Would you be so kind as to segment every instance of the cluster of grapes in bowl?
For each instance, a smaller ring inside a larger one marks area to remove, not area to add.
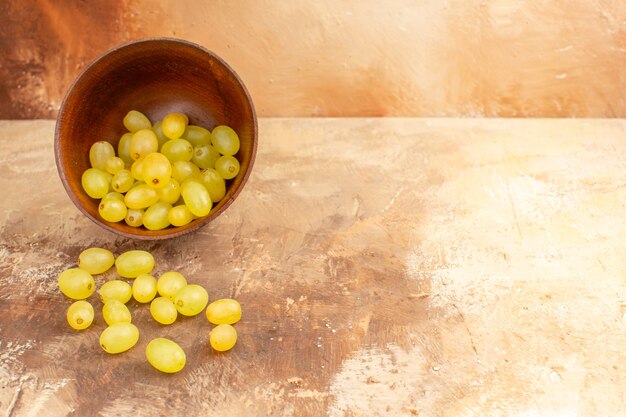
[[[124,221],[131,227],[144,227],[149,230],[160,230],[172,226],[183,226],[198,218],[207,216],[214,205],[224,198],[226,191],[226,181],[236,177],[240,169],[239,161],[235,158],[240,146],[239,137],[233,129],[225,125],[216,126],[212,131],[200,126],[190,125],[188,117],[181,113],[170,113],[154,124],[140,111],[130,110],[122,121],[128,131],[120,139],[116,155],[113,145],[106,141],[97,141],[90,147],[89,156],[91,167],[82,174],[81,183],[85,192],[92,198],[101,200],[98,209],[100,215],[105,221],[112,222]]]

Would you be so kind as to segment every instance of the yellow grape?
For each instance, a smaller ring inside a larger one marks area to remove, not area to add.
[[[233,324],[239,321],[241,318],[242,313],[241,306],[235,299],[220,299],[209,304],[206,310],[206,314],[208,321],[214,324]]]
[[[110,158],[115,157],[115,151],[113,147],[109,142],[103,141],[98,141],[93,144],[90,149],[89,154],[89,158],[91,166],[102,171],[106,171],[106,166],[107,162]]]
[[[177,227],[185,225],[189,223],[193,220],[193,214],[189,210],[186,205],[182,204],[174,207],[169,210],[168,215],[168,220],[172,225]]]
[[[207,145],[211,144],[212,137],[210,131],[205,128],[199,126],[193,125],[188,125],[183,134],[182,137],[191,143],[195,147],[201,145]]]
[[[159,278],[157,282],[157,289],[160,296],[168,298],[173,301],[175,296],[178,291],[187,285],[186,279],[181,273],[174,271],[169,271],[162,274]]]
[[[133,178],[139,181],[144,181],[143,178],[143,159],[139,159],[139,160],[134,161],[131,166],[130,171]]]
[[[214,128],[212,132],[212,143],[215,148],[220,154],[230,156],[235,155],[238,151],[240,147],[240,143],[239,138],[237,134],[233,129],[225,125],[221,125]]]
[[[120,200],[113,198],[108,199],[104,198],[101,201],[98,207],[99,215],[105,220],[109,222],[118,222],[122,220],[126,217],[127,213],[127,208],[124,202]]]
[[[130,110],[126,115],[123,120],[124,125],[130,132],[134,132],[138,131],[142,129],[150,129],[152,125],[150,121],[144,114],[140,112],[135,110]]]
[[[186,115],[179,113],[172,113],[165,116],[162,121],[162,129],[165,136],[171,139],[176,139],[180,138],[183,134],[186,128],[188,123],[188,119]]]
[[[133,347],[137,342],[139,338],[139,332],[137,327],[131,323],[116,323],[106,328],[100,335],[100,345],[107,353],[114,354],[126,351]]]
[[[173,205],[163,202],[156,202],[147,209],[145,211],[143,217],[143,225],[149,230],[162,230],[170,225],[168,218],[168,213],[172,206]]]
[[[72,304],[67,311],[66,316],[68,322],[71,327],[77,330],[82,330],[88,328],[92,324],[94,317],[94,310],[91,304],[87,301],[81,300],[82,301],[77,301]]]
[[[168,339],[162,338],[156,338],[149,342],[146,348],[146,357],[148,361],[153,367],[162,372],[169,373],[176,373],[184,368],[186,361],[186,356],[182,348],[176,343]]]
[[[160,150],[163,144],[169,140],[169,138],[164,135],[162,127],[162,121],[158,121],[153,125],[152,129],[156,135],[157,137],[158,145],[158,149]]]
[[[161,149],[161,153],[167,157],[172,164],[178,161],[184,160],[185,161],[190,161],[193,156],[193,148],[189,142],[183,139],[172,139],[167,142],[163,145]]]
[[[153,188],[145,184],[141,184],[132,188],[126,193],[124,201],[126,205],[129,209],[141,209],[146,208],[157,202],[159,199],[159,195],[157,191]]]
[[[200,180],[207,190],[212,202],[216,203],[222,200],[225,195],[226,191],[226,184],[224,179],[216,170],[211,168],[208,168],[202,172],[200,176]]]
[[[207,216],[212,207],[212,202],[209,194],[204,185],[197,180],[193,179],[188,179],[181,185],[181,194],[186,205],[193,214],[199,217]]]
[[[239,162],[235,157],[231,156],[221,156],[215,163],[215,170],[226,180],[234,178],[238,174],[240,170],[240,166]]]
[[[109,191],[112,176],[107,172],[94,168],[89,168],[82,174],[81,183],[84,190],[91,198],[100,199],[104,197]]]
[[[127,225],[134,227],[141,227],[143,224],[143,218],[144,210],[142,209],[129,209],[125,218],[125,221]]]
[[[125,163],[125,165],[131,165],[134,161],[130,155],[130,143],[133,134],[130,132],[126,132],[128,133],[123,134],[120,139],[118,145],[118,155]]]
[[[112,252],[106,249],[93,247],[85,250],[80,253],[79,258],[78,267],[93,275],[98,274],[102,274],[112,267],[114,263],[114,256]]]
[[[192,162],[197,165],[200,169],[213,168],[217,160],[221,155],[213,146],[209,145],[199,145],[194,148],[194,154],[193,152]]]
[[[150,128],[146,128],[136,131],[132,136],[130,144],[130,156],[135,160],[143,158],[149,154],[158,151],[158,141],[155,133]]]
[[[114,299],[110,299],[105,302],[102,311],[103,317],[105,321],[108,325],[112,325],[116,323],[129,323],[132,321],[132,317],[130,311],[126,305],[122,302],[118,300]]]
[[[146,183],[148,185],[154,188],[162,188],[166,186],[171,177],[172,169],[170,161],[161,153],[156,152],[147,155],[143,160],[141,171],[142,178]]]
[[[124,200],[124,195],[119,192],[111,191],[113,192],[109,192],[103,199],[113,198],[122,201]]]
[[[167,325],[171,324],[175,322],[178,314],[177,310],[173,302],[169,299],[165,297],[156,297],[151,303],[150,307],[150,311],[152,316],[158,323],[162,324]]]
[[[107,172],[113,175],[124,169],[125,165],[125,162],[120,158],[115,156],[110,158],[106,161],[105,167]]]
[[[193,163],[189,161],[180,160],[172,163],[172,177],[177,180],[180,185],[187,179],[191,177],[195,177],[199,175],[200,171],[198,167]]]
[[[171,204],[177,202],[180,197],[180,186],[178,181],[174,178],[170,178],[170,179],[166,186],[158,190],[159,194],[159,201]]]
[[[132,295],[132,289],[130,285],[126,282],[121,280],[113,280],[105,282],[98,291],[99,294],[103,303],[105,303],[111,300],[117,300],[123,303],[125,303],[129,301]]]
[[[208,302],[208,293],[202,286],[195,284],[190,284],[180,289],[176,294],[174,298],[174,303],[179,313],[186,316],[194,316],[200,313],[206,306]]]
[[[229,350],[236,344],[237,338],[237,333],[234,327],[228,324],[220,324],[213,329],[210,333],[210,343],[214,350],[219,351],[225,351]]]
[[[74,299],[79,300],[87,298],[92,295],[95,289],[95,283],[91,274],[83,269],[75,268],[70,268],[61,273],[58,278],[58,284],[62,293],[68,297]]]
[[[131,188],[135,181],[135,180],[130,170],[123,169],[113,175],[111,182],[111,186],[114,191],[121,193],[125,193]]]
[[[133,250],[122,253],[116,260],[115,263],[117,272],[121,277],[128,278],[135,278],[142,274],[149,274],[153,269],[155,264],[153,256],[148,252],[140,250]]]
[[[132,290],[133,296],[135,300],[141,303],[147,303],[152,301],[155,297],[157,293],[157,281],[155,277],[149,274],[142,274],[135,278],[132,286]]]

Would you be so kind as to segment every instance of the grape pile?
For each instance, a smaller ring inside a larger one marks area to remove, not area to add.
[[[172,226],[176,227],[183,226],[198,218],[207,216],[214,205],[223,199],[226,193],[227,181],[236,177],[240,170],[240,164],[235,156],[240,148],[239,137],[233,129],[225,125],[216,126],[212,132],[200,126],[190,125],[188,117],[181,113],[171,113],[153,125],[145,115],[132,109],[123,119],[123,124],[129,132],[123,134],[119,141],[117,155],[111,143],[104,141],[94,142],[89,151],[90,168],[84,171],[81,180],[82,187],[89,197],[100,200],[98,211],[103,220],[110,222],[124,222],[133,227],[144,227],[149,230],[160,230]]]
[[[94,308],[87,300],[96,290],[93,275],[104,273],[115,265],[116,271],[119,276],[126,279],[133,279],[132,285],[123,279],[110,280],[101,285],[97,292],[102,302],[102,316],[108,327],[100,334],[100,345],[107,353],[115,354],[127,351],[138,343],[140,334],[137,326],[132,323],[132,314],[126,304],[133,298],[139,303],[145,304],[150,303],[150,312],[155,321],[163,325],[169,325],[175,322],[179,314],[186,316],[196,316],[206,309],[206,317],[209,322],[216,325],[210,332],[209,343],[215,351],[226,351],[232,348],[237,340],[237,332],[232,325],[240,320],[242,314],[241,305],[234,299],[220,299],[208,304],[209,298],[207,291],[200,285],[187,283],[185,276],[175,271],[168,271],[161,274],[158,279],[151,275],[155,265],[154,257],[148,252],[140,250],[133,250],[122,253],[116,258],[109,250],[101,248],[88,248],[79,255],[78,268],[71,268],[64,271],[58,277],[59,290],[66,296],[75,300],[67,310],[66,317],[70,326],[78,331],[90,327],[94,320]],[[146,359],[157,370],[167,373],[174,373],[182,370],[186,362],[185,352],[176,342],[163,338],[155,338],[149,342],[146,348]]]

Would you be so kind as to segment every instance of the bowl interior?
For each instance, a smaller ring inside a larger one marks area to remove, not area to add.
[[[55,137],[55,150],[58,170],[67,192],[76,205],[95,222],[112,231],[130,237],[146,239],[157,239],[177,236],[192,231],[212,220],[232,203],[249,176],[256,152],[257,131],[256,118],[252,102],[243,83],[228,65],[214,54],[198,46],[185,41],[165,39],[152,39],[124,45],[109,52],[90,65],[71,87],[59,112]],[[154,123],[173,111],[188,114],[190,124],[200,125],[211,130],[218,124],[230,125],[239,135],[241,146],[236,156],[241,165],[241,171],[235,179],[227,182],[227,193],[206,218],[196,220],[185,226],[155,231],[131,227],[122,222],[112,223],[104,221],[98,214],[99,200],[92,199],[82,190],[81,175],[90,166],[88,154],[92,143],[102,140],[111,142],[116,150],[121,135],[126,132],[122,121],[127,112],[134,109],[143,112]]]

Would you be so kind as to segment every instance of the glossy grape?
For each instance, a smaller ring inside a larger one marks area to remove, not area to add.
[[[110,299],[104,303],[102,310],[102,314],[105,321],[108,325],[112,325],[116,323],[129,323],[132,321],[132,317],[130,311],[126,305],[120,301],[116,299]]]
[[[105,167],[107,172],[113,175],[117,173],[125,168],[125,163],[122,158],[116,157],[115,156],[110,158],[106,161]]]
[[[210,131],[202,127],[194,125],[188,125],[183,134],[182,137],[191,143],[195,147],[201,145],[207,145],[211,144],[212,137]]]
[[[186,205],[182,204],[184,205],[179,205],[175,207],[171,208],[168,214],[168,219],[171,224],[176,227],[185,225],[189,223],[193,220],[193,214],[189,210]]]
[[[157,282],[157,289],[160,296],[168,298],[173,301],[175,296],[178,291],[187,285],[186,279],[181,273],[174,271],[169,271],[162,274],[159,278]]]
[[[159,196],[159,201],[171,204],[177,202],[180,197],[180,186],[178,181],[171,177],[166,186],[158,190]]]
[[[130,144],[133,134],[129,132],[122,135],[119,141],[118,146],[118,156],[124,161],[126,165],[131,165],[134,161],[130,155]]]
[[[234,178],[238,174],[240,170],[240,166],[239,162],[235,157],[231,156],[222,156],[216,161],[215,166],[215,170],[226,180]]]
[[[149,274],[141,274],[135,278],[132,286],[133,298],[137,301],[141,303],[147,303],[152,301],[155,297],[157,293],[157,281],[155,277]]]
[[[147,209],[145,211],[143,217],[143,225],[149,230],[160,230],[165,228],[170,225],[168,218],[168,213],[172,206],[171,204],[163,202],[156,202]]]
[[[133,347],[137,342],[139,338],[139,332],[137,327],[131,323],[116,323],[106,328],[100,335],[100,345],[107,353],[114,354],[126,351]]]
[[[174,298],[174,303],[179,313],[186,316],[194,316],[200,313],[206,306],[208,302],[208,293],[202,286],[195,284],[189,284],[178,291]]]
[[[157,202],[159,199],[159,195],[157,191],[153,188],[145,184],[142,184],[132,188],[126,193],[124,201],[126,205],[129,209],[141,209],[146,208]]]
[[[164,135],[162,127],[162,121],[158,121],[153,125],[152,129],[155,134],[156,134],[158,143],[158,149],[160,150],[164,143],[165,143],[170,139]]]
[[[132,289],[130,285],[126,282],[121,280],[113,280],[105,282],[98,291],[102,302],[105,303],[111,300],[117,300],[123,303],[128,302],[132,296]]]
[[[199,177],[202,183],[205,187],[208,192],[211,199],[214,204],[222,200],[225,195],[226,191],[226,185],[225,181],[221,175],[214,169],[208,168],[201,173]]]
[[[106,166],[107,162],[110,158],[115,157],[115,151],[113,147],[109,142],[103,141],[98,141],[93,144],[90,149],[89,154],[89,158],[92,169],[93,167],[102,171],[106,171]]]
[[[172,164],[178,161],[190,161],[193,156],[193,148],[191,144],[187,141],[183,139],[174,139],[170,140],[163,145],[161,149],[161,153],[167,157]]]
[[[214,327],[210,333],[210,343],[214,350],[219,351],[225,351],[229,350],[236,344],[237,338],[237,333],[234,327],[228,324],[221,324]]]
[[[173,163],[172,166],[172,178],[176,179],[180,185],[181,184],[190,177],[194,177],[199,175],[200,171],[198,167],[193,163],[189,161],[184,161],[180,160]]]
[[[231,156],[236,154],[240,147],[240,143],[239,138],[237,134],[233,129],[228,126],[221,125],[214,128],[212,132],[212,143],[215,148],[220,154],[225,155]]]
[[[107,199],[105,198],[101,200],[101,201],[98,207],[99,215],[105,220],[109,222],[118,222],[122,220],[126,217],[127,213],[127,208],[124,202],[114,198]]]
[[[130,144],[130,156],[135,160],[143,158],[149,154],[153,153],[158,151],[158,141],[155,133],[150,129],[141,129],[133,134]]]
[[[81,252],[79,255],[78,267],[93,275],[104,273],[112,267],[115,259],[113,253],[106,249],[93,247],[95,248],[89,248]]]
[[[200,169],[213,168],[217,160],[221,155],[213,146],[204,144],[206,145],[199,145],[194,148],[194,154],[193,152],[192,162],[197,165]]]
[[[139,181],[144,181],[143,178],[143,159],[140,159],[133,162],[130,168],[131,176],[135,179]]]
[[[182,348],[176,343],[168,339],[162,338],[156,338],[149,342],[146,348],[146,357],[148,361],[153,367],[162,372],[169,373],[174,373],[178,372],[184,368],[186,361],[186,355]]]
[[[125,219],[126,224],[133,227],[141,227],[143,224],[143,218],[144,210],[142,209],[128,209]]]
[[[123,120],[124,125],[130,132],[134,132],[138,131],[142,129],[150,129],[152,125],[149,119],[144,114],[140,112],[135,110],[130,110],[126,115]]]
[[[181,185],[181,194],[185,204],[194,215],[201,217],[208,215],[212,207],[212,201],[208,192],[202,183],[194,179],[188,179]]]
[[[122,169],[113,176],[111,182],[111,186],[116,192],[123,193],[127,192],[131,188],[135,181],[135,179],[132,175],[130,171],[125,169]]]
[[[163,297],[157,297],[151,302],[150,307],[150,311],[152,316],[158,323],[166,325],[172,324],[176,321],[178,313],[176,308],[173,302],[169,298]]]
[[[119,192],[116,192],[115,191],[107,193],[103,199],[107,199],[111,198],[121,200],[119,201],[124,201],[124,195]]]
[[[58,284],[61,292],[69,298],[79,300],[87,298],[92,295],[95,289],[95,283],[91,274],[83,269],[75,268],[70,268],[61,273],[58,278]]]
[[[130,250],[119,255],[115,262],[117,273],[124,278],[135,278],[142,274],[149,274],[154,267],[155,263],[153,256],[148,252],[140,250]]]
[[[170,161],[162,154],[154,152],[146,156],[143,160],[141,172],[142,178],[146,184],[154,188],[162,188],[166,186],[171,177],[172,169]]]
[[[66,318],[68,322],[71,327],[77,330],[82,330],[88,328],[92,324],[94,317],[94,310],[91,304],[86,301],[83,300],[72,303],[68,309],[66,314]]]
[[[83,188],[89,197],[96,199],[102,199],[109,191],[112,176],[107,172],[94,168],[89,168],[82,174],[81,183]]]
[[[180,138],[183,134],[186,128],[188,123],[188,119],[186,115],[179,113],[172,113],[165,116],[162,121],[162,129],[165,136],[171,139],[176,139]]]
[[[206,310],[206,314],[208,321],[214,324],[233,324],[239,321],[242,315],[241,305],[235,299],[219,299],[209,304]]]

